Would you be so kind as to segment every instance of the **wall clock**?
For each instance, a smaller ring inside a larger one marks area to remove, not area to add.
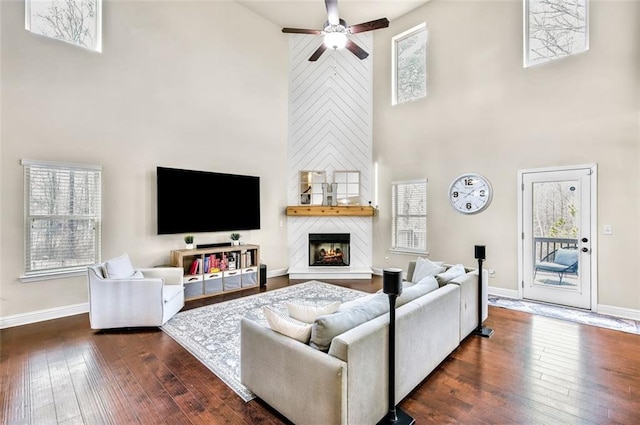
[[[468,173],[460,176],[453,180],[448,191],[449,200],[454,209],[465,214],[475,214],[480,212],[487,208],[491,202],[493,193],[492,187],[489,181],[484,177],[478,174],[472,173]]]

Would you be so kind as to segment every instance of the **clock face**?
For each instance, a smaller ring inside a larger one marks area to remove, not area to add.
[[[473,214],[478,213],[488,207],[492,199],[492,188],[490,182],[481,175],[469,173],[458,177],[454,180],[450,186],[448,194],[450,203],[457,211],[467,214]]]

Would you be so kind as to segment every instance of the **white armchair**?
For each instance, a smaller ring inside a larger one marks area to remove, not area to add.
[[[91,329],[105,329],[127,327],[161,326],[180,310],[184,305],[184,295],[182,281],[183,269],[174,267],[165,267],[136,269],[136,275],[126,278],[105,278],[105,264],[98,264],[88,267],[89,311]],[[141,272],[143,277],[133,277],[141,275],[137,272]]]

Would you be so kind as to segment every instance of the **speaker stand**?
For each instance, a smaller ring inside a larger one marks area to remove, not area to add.
[[[396,299],[402,292],[402,269],[383,269],[383,292],[388,295],[390,311],[389,333],[388,344],[388,413],[379,421],[377,425],[411,425],[415,424],[415,420],[410,416],[395,405],[395,321],[396,313],[395,309],[396,303]]]
[[[482,314],[483,304],[483,278],[482,267],[483,259],[478,257],[478,322],[478,327],[471,333],[474,335],[488,338],[492,336],[494,332],[493,329],[488,328],[483,326]]]

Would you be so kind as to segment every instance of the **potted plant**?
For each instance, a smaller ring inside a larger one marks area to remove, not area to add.
[[[232,245],[235,246],[240,245],[240,241],[239,240],[241,236],[239,233],[231,233],[230,238],[232,242]]]
[[[192,249],[194,248],[193,244],[194,238],[192,235],[188,235],[184,237],[185,244],[185,248],[188,249]]]

